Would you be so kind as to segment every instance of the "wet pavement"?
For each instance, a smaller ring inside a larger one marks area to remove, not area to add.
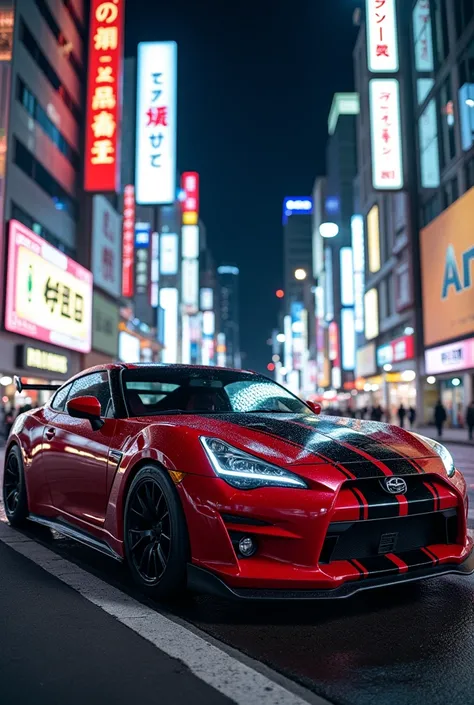
[[[402,587],[369,592],[335,603],[280,604],[236,604],[205,596],[192,597],[177,605],[158,605],[142,598],[132,584],[124,568],[112,561],[39,527],[29,527],[27,534],[89,571],[157,610],[186,620],[214,637],[282,673],[331,701],[343,705],[409,705],[426,702],[436,705],[465,705],[474,702],[474,578],[444,577]],[[450,449],[458,465],[465,472],[474,511],[474,453],[470,447],[452,445]]]

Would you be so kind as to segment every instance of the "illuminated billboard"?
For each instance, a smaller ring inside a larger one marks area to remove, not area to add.
[[[398,39],[397,24],[396,0],[366,0],[367,59],[369,71],[373,73],[396,73],[399,69]]]
[[[365,282],[365,257],[364,234],[364,221],[362,215],[354,215],[351,220],[351,234],[354,272],[353,276],[354,282],[354,324],[356,333],[360,333],[364,331],[364,304]]]
[[[474,266],[474,241],[472,229],[472,214],[474,207],[474,187],[473,187],[420,232],[424,331],[424,342],[427,347],[446,341],[464,338],[474,333],[474,295],[473,288]]]
[[[160,254],[159,258],[160,262],[160,273],[163,275],[176,275],[178,271],[178,247],[179,249],[178,237],[176,233],[162,233],[160,237]]]
[[[183,223],[185,225],[197,225],[199,216],[199,174],[196,172],[184,172],[181,178],[181,185],[184,195],[182,203]]]
[[[120,296],[122,284],[121,279],[122,271],[122,229],[121,218],[107,199],[101,195],[95,195],[92,200],[92,269],[95,285],[114,297]]]
[[[118,191],[119,185],[120,157],[120,128],[122,108],[121,104],[122,94],[123,40],[124,0],[105,1],[101,0],[92,0],[90,14],[90,32],[86,108],[85,180],[84,187],[86,191]]]
[[[6,292],[5,325],[6,330],[44,342],[84,353],[91,351],[92,305],[92,273],[52,246],[40,237],[17,221],[11,220],[10,226]]]
[[[164,333],[163,338],[164,348],[162,352],[162,363],[174,364],[178,362],[178,290],[175,288],[162,288],[159,292],[160,306],[164,311]]]
[[[124,191],[123,221],[122,228],[122,243],[123,247],[122,256],[122,295],[127,298],[132,297],[134,292],[134,246],[135,224],[135,194],[133,185],[126,185]]]
[[[288,217],[295,214],[304,214],[302,215],[312,214],[313,208],[313,203],[312,198],[304,197],[285,197],[283,204],[283,224],[286,224]]]
[[[372,171],[372,182],[374,190],[400,190],[404,184],[402,151],[399,83],[397,79],[384,78],[369,80],[370,122]]]
[[[136,160],[135,173],[136,203],[143,205],[159,205],[174,203],[176,196],[176,139],[177,117],[177,44],[173,42],[141,42],[138,46],[137,77]]]

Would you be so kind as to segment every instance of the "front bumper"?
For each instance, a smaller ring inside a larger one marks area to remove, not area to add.
[[[232,587],[228,585],[216,575],[206,570],[193,565],[188,565],[188,586],[190,590],[211,594],[223,598],[241,600],[305,600],[338,599],[350,597],[358,592],[375,588],[390,587],[445,575],[454,574],[466,576],[474,573],[474,551],[472,550],[467,559],[462,564],[448,563],[413,569],[405,573],[395,573],[389,576],[382,575],[347,581],[338,587],[329,589],[270,589],[242,588]]]

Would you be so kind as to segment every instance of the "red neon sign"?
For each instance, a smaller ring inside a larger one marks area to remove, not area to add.
[[[122,276],[122,293],[124,297],[131,298],[134,293],[134,242],[135,220],[135,191],[133,185],[127,185],[124,189],[123,226],[123,253]]]
[[[92,0],[91,5],[89,63],[86,114],[85,191],[117,191],[119,187],[119,171],[120,161],[119,156],[121,109],[121,94],[123,51],[123,30],[124,0]]]
[[[184,172],[181,178],[181,185],[185,195],[182,205],[183,217],[183,225],[195,225],[198,223],[199,205],[199,174],[196,172]]]

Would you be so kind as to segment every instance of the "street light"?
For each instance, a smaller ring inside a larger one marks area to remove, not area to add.
[[[300,268],[297,268],[294,273],[295,279],[299,280],[297,281],[302,281],[306,279],[307,275],[307,273],[304,269]]]
[[[284,333],[278,333],[276,337],[277,342],[282,343],[283,343],[286,341],[286,337]]]

